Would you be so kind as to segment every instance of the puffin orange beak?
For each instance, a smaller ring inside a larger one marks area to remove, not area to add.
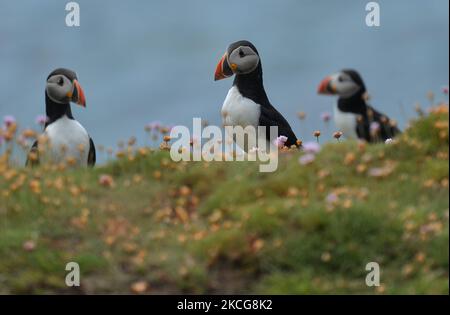
[[[331,82],[332,78],[330,77],[326,77],[319,85],[317,90],[318,94],[331,95],[336,93],[336,91],[335,87]]]
[[[74,89],[72,97],[73,102],[83,107],[86,107],[86,103],[85,96],[84,92],[81,86],[77,80],[75,80],[73,81]]]
[[[217,64],[215,72],[214,79],[216,81],[223,79],[224,79],[233,75],[233,71],[231,69],[228,64],[227,57],[227,53],[225,53]]]

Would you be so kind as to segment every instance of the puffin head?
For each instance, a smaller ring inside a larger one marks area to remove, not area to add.
[[[337,95],[343,98],[348,98],[358,94],[363,94],[367,91],[364,83],[361,77],[357,71],[349,69],[346,69],[334,74],[328,76],[319,84],[318,91],[319,94],[330,95]]]
[[[81,106],[86,107],[86,102],[84,92],[80,84],[79,84],[77,76],[75,72],[71,70],[62,68],[58,68],[50,73],[47,79],[46,88],[46,92],[49,98],[56,103],[61,104],[67,104],[73,102]]]
[[[229,45],[225,53],[217,65],[214,77],[215,81],[223,79],[232,76],[233,74],[240,75],[244,74],[248,74],[256,70],[260,62],[260,58],[257,50],[253,44],[246,40],[242,40],[233,43]]]

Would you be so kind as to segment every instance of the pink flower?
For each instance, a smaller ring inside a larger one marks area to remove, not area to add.
[[[323,112],[322,114],[321,112],[321,118],[324,122],[328,122],[331,118],[331,113],[327,112]]]
[[[449,93],[449,87],[448,86],[444,86],[443,88],[442,86],[442,93],[446,95],[450,94]]]
[[[36,246],[36,243],[32,240],[27,240],[29,241],[25,241],[22,246],[24,250],[29,252],[34,250]]]
[[[43,126],[44,125],[48,122],[48,117],[45,115],[38,115],[35,119],[36,124]]]
[[[368,173],[369,176],[376,177],[382,177],[384,174],[384,170],[381,168],[371,168]]]
[[[307,153],[315,154],[319,152],[320,150],[320,145],[318,143],[314,142],[307,142],[302,145],[303,150]]]
[[[370,130],[372,133],[376,133],[379,132],[380,128],[380,124],[378,122],[374,121],[372,122],[371,122],[370,126]]]
[[[283,148],[285,144],[288,139],[286,136],[280,135],[282,136],[277,137],[274,141],[274,143],[277,147],[282,148]]]
[[[328,194],[326,198],[326,202],[330,204],[333,204],[337,202],[339,198],[337,194],[335,193],[332,193]]]
[[[302,155],[299,159],[299,163],[302,165],[306,165],[312,163],[315,159],[315,155],[310,153],[309,153]]]
[[[101,174],[99,178],[99,184],[102,186],[106,187],[110,187],[114,186],[114,180],[112,176],[107,174]]]
[[[4,116],[3,120],[6,127],[8,127],[15,123],[16,121],[15,117],[10,115],[6,115],[8,116]]]

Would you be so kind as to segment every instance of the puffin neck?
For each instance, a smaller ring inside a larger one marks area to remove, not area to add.
[[[57,103],[50,99],[46,91],[45,95],[46,97],[46,114],[48,118],[48,122],[46,123],[45,127],[65,115],[70,119],[74,119],[72,114],[71,109],[70,103],[64,104]]]
[[[346,98],[342,98],[342,97],[338,99],[338,107],[340,111],[364,115],[366,113],[367,105],[362,95],[366,92],[362,90],[350,97]]]
[[[237,87],[239,91],[243,96],[252,100],[258,104],[263,105],[268,103],[268,98],[265,91],[263,84],[263,79],[261,62],[256,69],[250,73],[246,74],[236,74],[233,85]]]

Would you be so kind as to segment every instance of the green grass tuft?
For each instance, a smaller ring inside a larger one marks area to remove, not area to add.
[[[283,294],[331,293],[396,294],[431,293],[448,294],[449,195],[448,184],[448,107],[440,106],[429,115],[415,121],[403,135],[390,144],[362,145],[352,141],[342,141],[325,145],[312,164],[301,166],[298,161],[301,153],[295,152],[281,153],[278,171],[269,174],[259,173],[257,164],[249,162],[207,163],[173,163],[167,151],[141,152],[131,157],[127,156],[91,170],[54,170],[43,167],[35,169],[12,168],[0,165],[0,293],[268,293]],[[65,287],[65,265],[71,261],[79,262],[81,270],[81,288]],[[372,261],[380,263],[382,285],[378,288],[365,286],[366,264]],[[112,177],[103,185],[98,182],[103,173]],[[139,290],[132,284],[143,281],[149,285]]]

